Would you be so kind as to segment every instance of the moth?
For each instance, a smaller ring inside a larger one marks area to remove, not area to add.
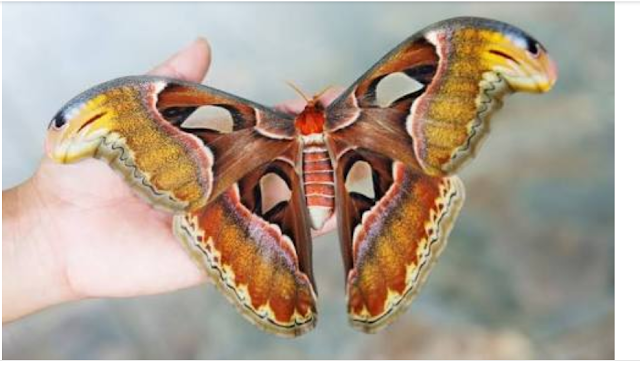
[[[48,156],[66,164],[90,157],[106,160],[146,200],[175,214],[173,225],[175,235],[221,291],[246,318],[264,330],[284,336],[298,336],[311,330],[317,322],[317,292],[313,274],[311,229],[320,229],[330,217],[336,216],[345,271],[347,310],[351,325],[369,333],[385,327],[410,305],[437,261],[463,203],[465,190],[456,173],[476,152],[489,130],[489,119],[507,94],[520,91],[538,93],[549,91],[556,81],[556,68],[544,47],[520,29],[494,20],[466,17],[446,20],[424,28],[393,49],[329,105],[324,106],[316,95],[298,115],[287,114],[203,85],[161,77],[141,76],[120,78],[98,85],[72,99],[55,116],[48,128]],[[229,114],[233,127],[226,131],[182,125],[199,107],[215,106]],[[290,195],[269,208],[264,207],[263,178],[274,175],[285,183]],[[347,179],[357,165],[369,168],[372,192],[367,195],[352,188]],[[410,81],[412,88],[390,99],[381,94],[388,81],[399,78]]]

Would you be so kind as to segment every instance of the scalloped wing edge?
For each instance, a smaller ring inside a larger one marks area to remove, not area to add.
[[[425,221],[425,232],[427,236],[430,226],[435,225],[434,234],[419,242],[418,251],[424,251],[418,265],[418,273],[402,295],[395,294],[395,301],[383,314],[371,319],[356,319],[350,312],[349,322],[352,327],[366,333],[375,333],[389,325],[408,309],[419,292],[426,283],[428,277],[446,246],[448,238],[464,202],[465,196],[465,188],[460,178],[456,176],[449,176],[451,187],[442,190],[439,199],[444,199],[445,210],[435,216],[434,220]],[[347,303],[349,298],[349,292],[346,293]],[[387,299],[391,296],[389,292]],[[346,310],[350,311],[348,305]]]

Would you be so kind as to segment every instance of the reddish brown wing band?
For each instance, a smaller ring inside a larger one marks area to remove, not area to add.
[[[203,106],[215,106],[228,111],[233,121],[232,131],[227,133],[205,128],[180,128],[183,132],[191,134],[201,140],[215,159],[212,166],[213,180],[208,201],[215,199],[233,184],[253,170],[274,160],[297,145],[292,117],[228,94],[202,85],[171,81],[159,94],[157,106],[165,117],[169,110],[179,118],[172,124],[179,125],[196,109]]]
[[[410,168],[398,162],[394,162],[366,151],[351,151],[343,156],[337,172],[340,179],[346,179],[348,173],[355,162],[363,161],[368,163],[377,182],[374,186],[376,194],[374,200],[354,192],[348,192],[343,181],[338,184],[339,224],[344,259],[346,267],[348,311],[351,323],[355,327],[366,332],[373,332],[385,326],[408,307],[426,279],[446,245],[446,240],[464,201],[464,187],[458,177],[431,177]]]

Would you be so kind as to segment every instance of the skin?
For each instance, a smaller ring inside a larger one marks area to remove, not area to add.
[[[54,305],[90,298],[105,297],[130,297],[168,292],[205,283],[206,277],[189,258],[172,233],[171,225],[172,215],[156,210],[134,195],[128,185],[104,163],[92,159],[75,164],[62,166],[45,157],[33,176],[22,184],[3,192],[2,266],[2,304],[3,324]],[[211,61],[211,50],[206,40],[200,38],[148,73],[197,82],[204,80]],[[275,109],[294,114],[301,112],[307,102],[299,99],[277,105]],[[338,96],[340,89],[330,89],[319,99],[326,105]],[[335,229],[335,217],[320,231],[314,233],[314,237]]]

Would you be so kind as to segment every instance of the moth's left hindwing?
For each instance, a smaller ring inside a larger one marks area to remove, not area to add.
[[[310,226],[305,216],[303,188],[294,169],[288,162],[278,160],[252,172],[221,195],[218,199],[199,210],[174,217],[174,232],[206,271],[221,291],[236,305],[243,315],[264,330],[284,336],[298,336],[312,329],[316,322],[316,297],[312,271]],[[275,173],[282,177],[291,188],[291,198],[276,205],[270,210],[261,210],[262,191],[259,180],[268,173]]]
[[[77,97],[63,108],[50,125],[48,144],[50,156],[61,162],[70,162],[93,156],[105,160],[154,205],[160,205],[177,213],[174,222],[174,232],[211,279],[248,319],[264,329],[285,336],[297,336],[313,328],[316,321],[316,296],[311,265],[311,238],[301,181],[297,171],[301,150],[295,137],[292,117],[202,85],[162,78],[141,76],[117,79],[94,88]],[[214,106],[227,111],[233,122],[229,133],[206,127],[193,128],[181,126],[193,112],[203,106]],[[268,174],[275,174],[285,182],[291,193],[290,197],[267,210],[263,210],[261,179]]]

